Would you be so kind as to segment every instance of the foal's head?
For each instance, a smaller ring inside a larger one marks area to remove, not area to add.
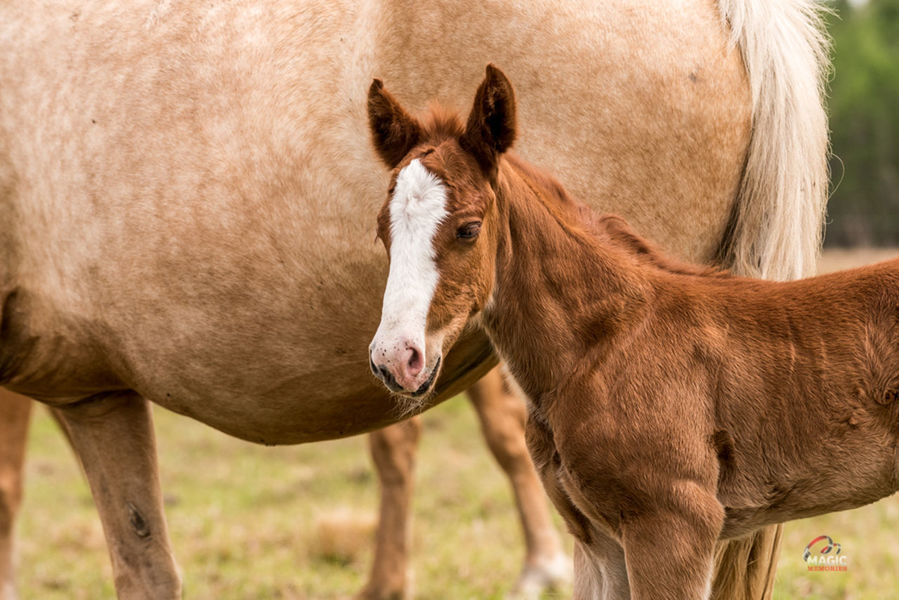
[[[510,147],[515,136],[515,104],[512,86],[503,73],[490,64],[479,88],[467,124],[434,108],[423,122],[409,115],[376,79],[371,85],[368,99],[369,120],[376,151],[393,172],[386,200],[378,216],[378,235],[387,249],[391,265],[383,302],[381,323],[370,347],[371,369],[392,391],[415,397],[426,396],[433,388],[442,360],[472,316],[476,315],[488,301],[493,285],[497,244],[496,184],[500,155]]]

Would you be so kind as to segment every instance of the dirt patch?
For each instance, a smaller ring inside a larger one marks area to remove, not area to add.
[[[899,248],[853,248],[849,249],[839,248],[825,249],[818,264],[818,273],[822,274],[861,266],[895,258],[899,258]]]

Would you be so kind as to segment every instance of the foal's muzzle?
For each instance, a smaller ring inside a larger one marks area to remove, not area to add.
[[[439,356],[427,379],[416,389],[410,392],[398,384],[394,376],[386,366],[382,365],[376,365],[370,355],[370,367],[373,374],[392,392],[416,398],[426,395],[432,388],[440,369],[441,361],[441,357]]]

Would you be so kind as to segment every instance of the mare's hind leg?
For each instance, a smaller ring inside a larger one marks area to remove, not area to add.
[[[402,599],[405,595],[406,576],[410,538],[410,510],[414,480],[414,464],[421,428],[420,417],[413,418],[371,433],[369,437],[370,451],[376,468],[381,490],[380,511],[373,564],[368,581],[358,597],[367,600]]]
[[[14,522],[21,502],[24,456],[32,404],[32,400],[0,388],[0,600],[12,600],[16,597],[14,585],[13,545]]]
[[[166,600],[180,598],[181,582],[170,546],[164,515],[156,462],[155,441],[149,403],[133,391],[106,395],[101,395],[59,408],[56,414],[69,433],[73,448],[81,461],[100,515],[111,558],[119,600]]]
[[[553,588],[571,578],[571,561],[562,551],[559,537],[552,523],[546,495],[527,449],[525,441],[526,406],[522,398],[513,393],[500,367],[496,367],[468,389],[468,395],[478,414],[485,439],[495,458],[509,479],[512,486],[526,543],[526,553],[523,570],[512,594],[527,597],[535,597],[544,589]]]

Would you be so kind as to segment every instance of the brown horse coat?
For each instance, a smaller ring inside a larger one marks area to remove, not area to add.
[[[416,196],[390,192],[379,218],[379,234],[391,256],[391,276],[414,280],[408,268],[420,264],[437,272],[424,333],[428,350],[436,338],[447,353],[458,330],[479,319],[530,402],[528,444],[549,493],[579,543],[578,597],[707,598],[716,541],[739,537],[772,523],[860,506],[899,490],[899,260],[810,279],[781,283],[738,277],[668,259],[616,217],[597,217],[573,200],[555,180],[507,152],[516,134],[516,109],[511,83],[490,65],[466,124],[439,114],[423,125],[392,109],[395,102],[376,81],[369,94],[374,141],[384,157],[396,156],[396,181],[422,168],[432,175]],[[418,252],[432,257],[424,261],[391,251],[424,230],[430,236]],[[431,231],[424,227],[419,213],[426,208],[434,215]],[[414,140],[382,132],[419,131]],[[379,328],[376,343],[390,345]],[[670,553],[659,557],[659,540]]]
[[[515,257],[498,267],[492,301],[483,314],[484,325],[530,400],[529,446],[550,493],[579,542],[600,556],[610,538],[623,548],[632,598],[693,598],[706,587],[714,540],[743,536],[763,525],[861,506],[899,490],[899,260],[797,282],[775,283],[685,270],[654,253],[633,255],[633,248],[622,249],[599,227],[593,235],[560,225],[542,203],[554,202],[527,171],[501,170],[500,189],[541,190],[543,199],[498,192],[497,203],[505,208],[512,237],[499,243]],[[649,550],[661,539],[688,554],[660,557]]]

